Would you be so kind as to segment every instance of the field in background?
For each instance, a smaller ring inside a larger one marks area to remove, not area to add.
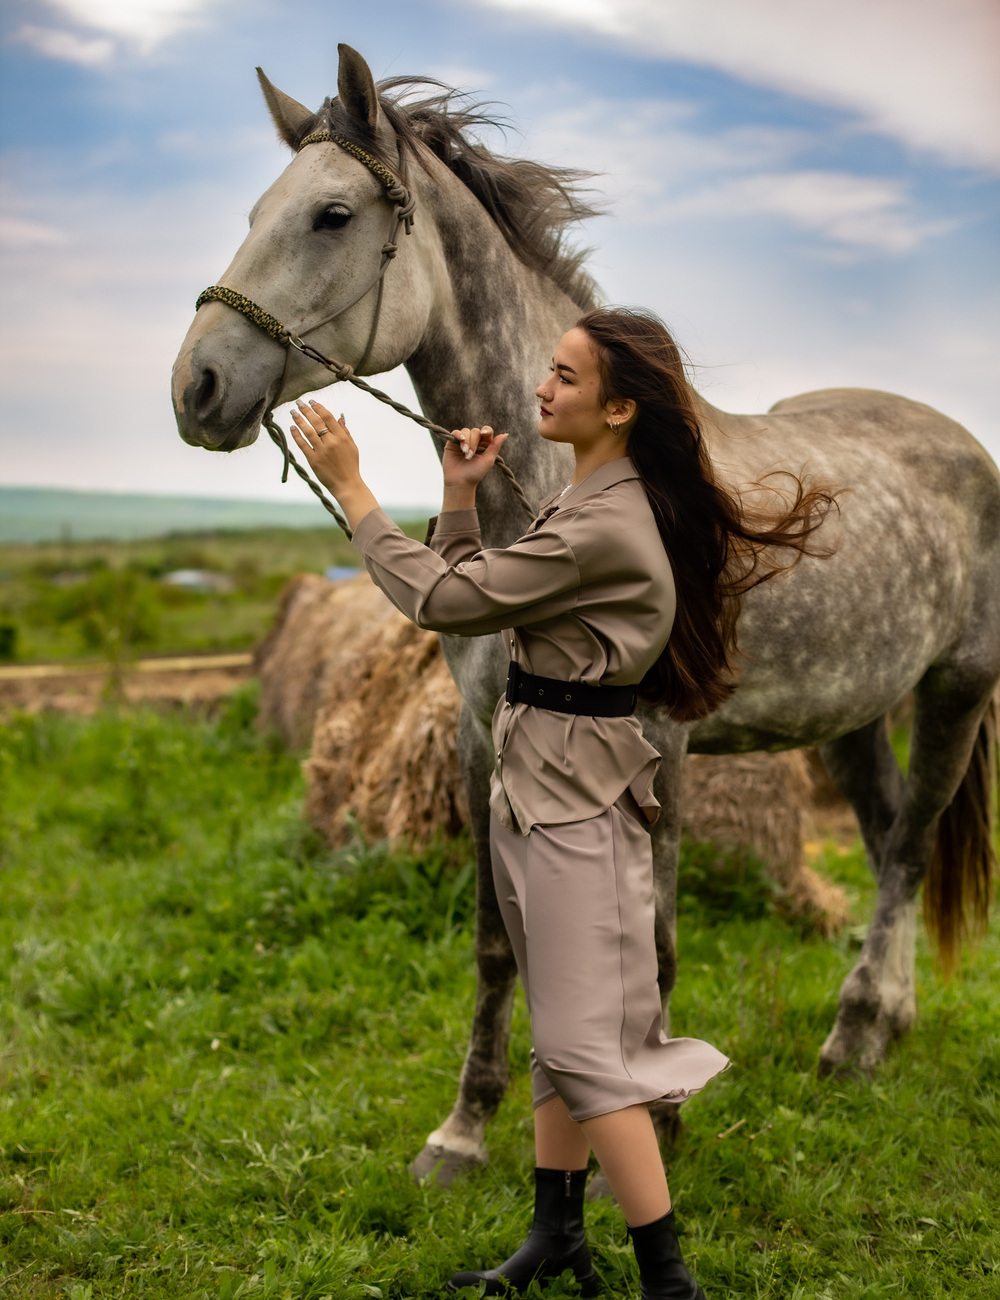
[[[455,1267],[498,1262],[521,1241],[528,1217],[531,1158],[526,1015],[518,997],[512,1044],[512,1087],[488,1136],[493,1162],[449,1189],[411,1186],[405,1166],[450,1106],[465,1047],[473,995],[471,869],[464,840],[416,858],[359,843],[332,855],[303,824],[300,762],[253,729],[254,693],[246,688],[215,718],[106,711],[91,719],[16,716],[0,729],[0,954],[0,1291],[15,1300],[65,1296],[66,1300],[299,1300],[434,1297]],[[858,845],[844,853],[829,845],[825,866],[850,891],[856,924],[832,942],[805,935],[779,918],[766,877],[752,865],[689,849],[682,864],[679,980],[673,1031],[703,1035],[731,1055],[735,1068],[685,1107],[686,1139],[668,1161],[686,1249],[711,1300],[837,1300],[997,1296],[1000,1283],[996,1190],[1000,1183],[1000,1048],[996,1012],[1000,951],[998,928],[950,988],[939,984],[920,940],[918,1025],[872,1082],[815,1079],[815,1061],[872,905],[872,885]],[[639,1289],[618,1213],[605,1201],[588,1208],[595,1259],[610,1296],[636,1297]]]
[[[310,529],[275,528],[183,534],[132,541],[63,541],[29,545],[0,545],[0,662],[68,661],[154,654],[188,654],[250,649],[267,631],[281,587],[297,572],[323,573],[332,566],[357,566],[360,560],[333,522]],[[165,585],[163,577],[178,570],[201,570],[221,577],[228,589],[204,593]],[[421,519],[402,523],[409,535],[423,538],[427,522]]]

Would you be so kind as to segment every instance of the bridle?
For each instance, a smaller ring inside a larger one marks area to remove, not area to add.
[[[299,144],[298,151],[312,143],[333,143],[352,155],[379,180],[393,209],[389,238],[382,246],[379,268],[373,280],[349,302],[297,333],[293,333],[268,311],[240,292],[222,285],[209,286],[196,299],[196,312],[205,302],[218,301],[237,311],[253,324],[286,348],[285,363],[277,393],[283,390],[293,349],[327,369],[337,380],[350,382],[419,424],[444,441],[457,441],[452,432],[412,411],[358,377],[351,366],[327,357],[304,340],[304,336],[344,314],[375,289],[377,294],[368,340],[357,369],[363,368],[372,352],[381,316],[385,273],[398,252],[398,242],[401,231],[408,235],[412,227],[416,204],[411,192],[376,158],[345,137],[326,129],[308,134]],[[262,418],[262,423],[282,453],[284,462],[281,482],[287,482],[289,467],[293,468],[350,538],[351,530],[343,515],[292,455],[284,432],[275,422],[272,409],[268,409]],[[535,512],[509,467],[498,454],[495,464],[509,483],[518,501],[530,518]]]
[[[409,234],[413,223],[415,202],[409,190],[396,179],[377,159],[343,136],[324,130],[308,134],[298,146],[298,151],[312,143],[334,143],[350,153],[367,167],[381,183],[393,208],[392,224],[388,239],[382,246],[380,263],[375,277],[348,302],[296,334],[288,330],[269,313],[238,292],[223,286],[210,286],[197,298],[196,311],[205,301],[216,300],[223,302],[239,311],[275,339],[309,355],[303,337],[347,312],[377,287],[378,292],[369,337],[358,368],[363,368],[370,356],[376,335],[381,313],[385,273],[398,251],[398,241],[401,230]]]

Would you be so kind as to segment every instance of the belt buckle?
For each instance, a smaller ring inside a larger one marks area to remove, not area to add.
[[[506,690],[505,696],[507,703],[512,705],[518,702],[517,697],[517,690],[520,673],[520,667],[516,660],[511,660],[508,671]]]

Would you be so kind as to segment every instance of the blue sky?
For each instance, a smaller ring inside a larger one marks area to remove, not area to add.
[[[20,484],[245,496],[285,496],[305,489],[279,485],[276,453],[267,441],[225,458],[181,445],[169,405],[169,370],[201,288],[216,279],[245,232],[247,211],[285,163],[256,86],[254,64],[299,101],[315,107],[335,86],[337,41],[359,48],[378,77],[406,73],[432,75],[500,103],[513,126],[505,151],[591,170],[609,211],[579,233],[607,301],[649,305],[665,316],[694,361],[698,388],[725,410],[759,410],[796,391],[838,385],[885,388],[928,402],[962,421],[1000,460],[998,261],[1000,203],[1000,8],[991,0],[394,0],[348,5],[329,0],[7,0],[0,12],[0,276],[4,285],[0,358],[0,482]],[[434,503],[437,465],[426,436],[354,391],[336,395],[358,436],[372,486],[390,504]],[[406,376],[397,372],[387,385],[409,401]]]

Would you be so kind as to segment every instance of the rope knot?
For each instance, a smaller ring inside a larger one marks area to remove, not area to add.
[[[348,381],[352,379],[354,375],[354,371],[352,366],[346,363],[335,363],[331,368],[338,381]]]
[[[394,243],[389,242],[382,246],[381,253],[384,257],[390,260],[396,257],[398,250],[398,246]]]
[[[403,223],[407,234],[409,234],[412,226],[416,207],[416,200],[408,189],[398,182],[386,189],[387,197],[397,206],[397,219]]]

